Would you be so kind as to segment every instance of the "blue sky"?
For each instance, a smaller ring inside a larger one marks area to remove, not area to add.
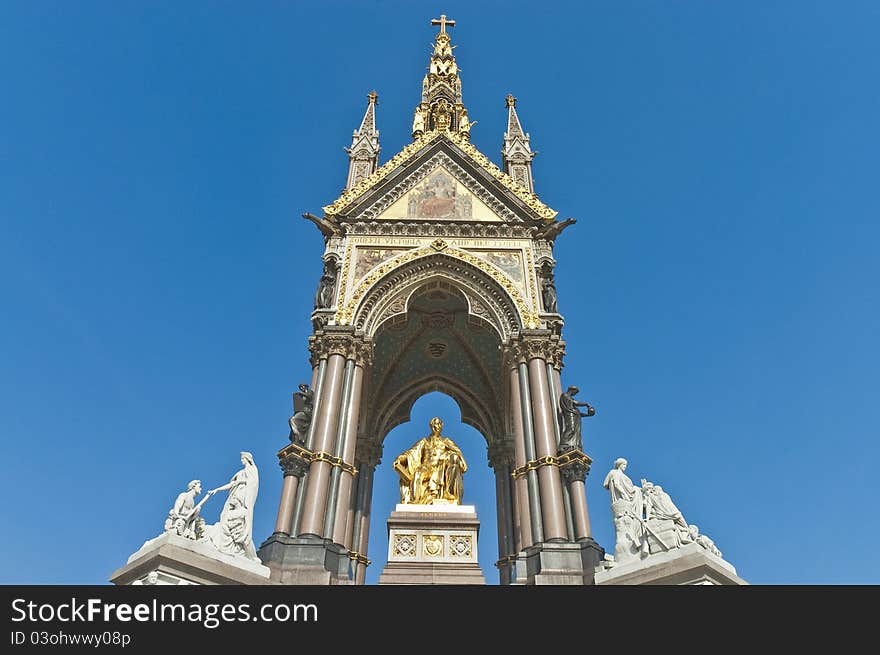
[[[285,444],[291,392],[309,375],[306,346],[313,295],[320,274],[321,236],[301,215],[335,199],[345,182],[347,145],[375,88],[384,162],[406,144],[434,31],[427,22],[442,12],[459,21],[452,34],[477,148],[498,162],[505,121],[504,96],[511,92],[538,156],[534,164],[536,190],[544,202],[577,222],[556,243],[557,286],[568,348],[563,384],[577,384],[598,413],[585,423],[585,448],[595,461],[586,490],[596,540],[613,551],[613,531],[603,478],[616,456],[628,457],[630,476],[660,483],[751,583],[880,583],[876,523],[880,296],[878,281],[880,133],[880,5],[870,1],[615,2],[262,3],[8,2],[0,4],[0,371],[0,430],[6,489],[14,489],[0,561],[0,583],[102,583],[145,540],[158,534],[171,501],[193,476],[217,487],[238,468],[238,450],[251,450],[262,473],[254,537],[261,542],[272,530],[282,480],[273,453]],[[375,581],[385,558],[384,522],[397,490],[389,460],[426,432],[427,418],[439,413],[469,459],[464,495],[483,519],[480,559],[489,582],[497,582],[493,484],[481,435],[459,423],[453,401],[433,395],[418,401],[411,422],[392,431],[376,478],[368,581]],[[209,520],[220,511],[219,500],[205,510]]]

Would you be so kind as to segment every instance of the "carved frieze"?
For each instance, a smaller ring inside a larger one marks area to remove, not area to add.
[[[464,238],[493,238],[530,239],[535,229],[525,225],[509,225],[493,223],[465,222],[464,221],[442,225],[428,222],[414,222],[401,220],[387,221],[358,221],[346,224],[347,234],[353,237],[366,236],[399,237],[433,237],[438,236]],[[374,243],[383,244],[387,241],[377,239]]]

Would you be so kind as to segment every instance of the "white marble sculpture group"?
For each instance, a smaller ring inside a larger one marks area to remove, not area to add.
[[[637,487],[625,473],[627,460],[619,457],[614,463],[614,467],[606,476],[603,485],[609,491],[616,536],[616,544],[614,552],[614,563],[619,564],[641,559],[657,553],[670,551],[690,543],[696,543],[712,554],[720,558],[722,554],[709,537],[699,532],[698,526],[686,522],[681,512],[663,488],[642,478],[642,487]]]
[[[186,491],[179,494],[168,514],[165,524],[165,531],[198,542],[208,544],[220,552],[228,555],[239,556],[259,562],[252,536],[254,507],[259,485],[259,473],[250,452],[241,452],[242,469],[235,473],[229,483],[211,490],[196,504],[195,499],[202,492],[200,480],[191,480]],[[221,491],[229,491],[217,523],[208,525],[200,514],[201,508],[210,497]]]

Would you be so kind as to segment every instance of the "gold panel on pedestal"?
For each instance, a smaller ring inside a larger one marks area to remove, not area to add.
[[[428,557],[443,557],[443,547],[444,537],[441,535],[424,535],[423,540],[423,554]]]

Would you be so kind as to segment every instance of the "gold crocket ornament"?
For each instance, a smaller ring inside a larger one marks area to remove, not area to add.
[[[443,421],[436,417],[430,420],[431,434],[421,439],[395,459],[393,467],[400,477],[401,504],[461,504],[463,493],[462,475],[467,469],[462,452],[452,440],[442,435]]]

